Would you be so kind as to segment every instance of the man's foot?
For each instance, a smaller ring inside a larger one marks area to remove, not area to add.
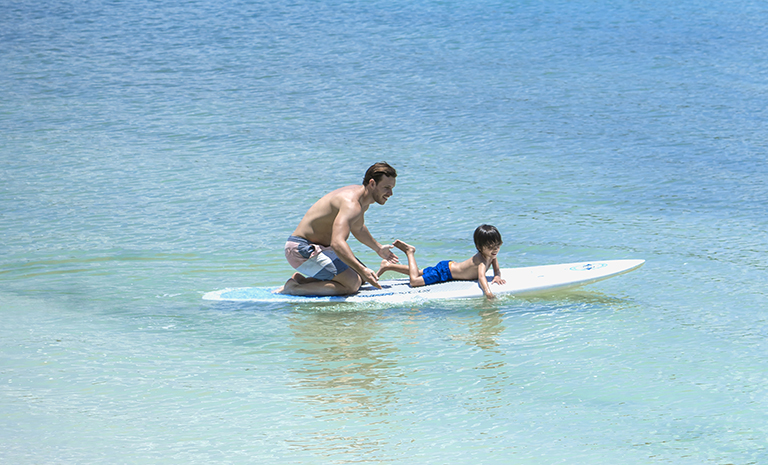
[[[289,290],[297,285],[301,285],[307,283],[309,278],[305,278],[304,276],[297,272],[282,286],[271,292],[277,294],[290,294]]]
[[[393,242],[393,246],[399,249],[407,254],[410,253],[415,253],[416,250],[414,246],[407,244],[400,240],[397,240]]]
[[[284,285],[272,292],[274,293],[291,294],[291,290],[298,286],[304,285],[318,281],[317,279],[310,277],[306,277],[301,274],[296,272]]]
[[[282,286],[274,291],[273,292],[273,293],[278,294],[291,294],[290,289],[291,289],[298,285],[298,282],[292,277]]]
[[[297,284],[302,285],[319,281],[315,278],[309,277],[306,277],[301,274],[297,272],[289,279],[295,281]]]
[[[282,289],[282,294],[305,296],[323,296],[346,295],[356,293],[362,283],[360,276],[354,270],[350,268],[338,275],[334,279],[327,281],[323,281],[312,278],[307,278],[300,275],[301,282],[293,277],[286,282]]]

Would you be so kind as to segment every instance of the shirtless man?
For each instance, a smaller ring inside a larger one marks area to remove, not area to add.
[[[278,292],[294,295],[346,295],[355,293],[365,281],[379,288],[377,273],[368,268],[356,258],[347,242],[350,233],[363,244],[371,248],[384,260],[393,263],[400,262],[392,251],[392,245],[382,245],[373,238],[364,223],[364,214],[372,203],[384,205],[393,192],[397,174],[394,168],[385,163],[376,163],[367,170],[362,184],[343,187],[325,195],[309,209],[285,245],[285,254],[288,261],[297,271]]]

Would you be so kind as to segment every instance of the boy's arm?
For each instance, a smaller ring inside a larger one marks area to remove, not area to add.
[[[485,295],[489,299],[495,298],[494,294],[491,292],[490,287],[487,281],[486,274],[486,267],[485,263],[481,262],[478,266],[478,281]]]
[[[501,277],[501,273],[497,258],[496,260],[495,258],[492,263],[493,268],[494,272],[494,277],[492,283],[500,284],[504,284],[507,282]]]

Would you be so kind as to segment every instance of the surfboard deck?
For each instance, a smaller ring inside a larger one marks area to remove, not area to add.
[[[361,302],[398,303],[439,299],[462,299],[483,297],[484,295],[477,281],[453,281],[420,287],[410,287],[408,277],[379,281],[383,289],[378,289],[369,284],[363,285],[357,293],[345,296],[296,296],[273,293],[278,287],[256,287],[232,288],[209,292],[203,295],[203,299],[217,301],[256,302],[344,302],[357,303]],[[501,269],[501,274],[506,283],[502,285],[492,284],[491,291],[496,295],[528,295],[557,291],[589,284],[626,273],[642,266],[645,261],[637,259],[585,262]],[[492,274],[487,280],[491,283]]]

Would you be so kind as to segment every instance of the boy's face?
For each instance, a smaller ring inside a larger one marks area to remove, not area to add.
[[[488,247],[483,247],[481,251],[481,253],[485,256],[490,258],[491,259],[496,259],[497,256],[500,250],[501,244],[500,244]]]

